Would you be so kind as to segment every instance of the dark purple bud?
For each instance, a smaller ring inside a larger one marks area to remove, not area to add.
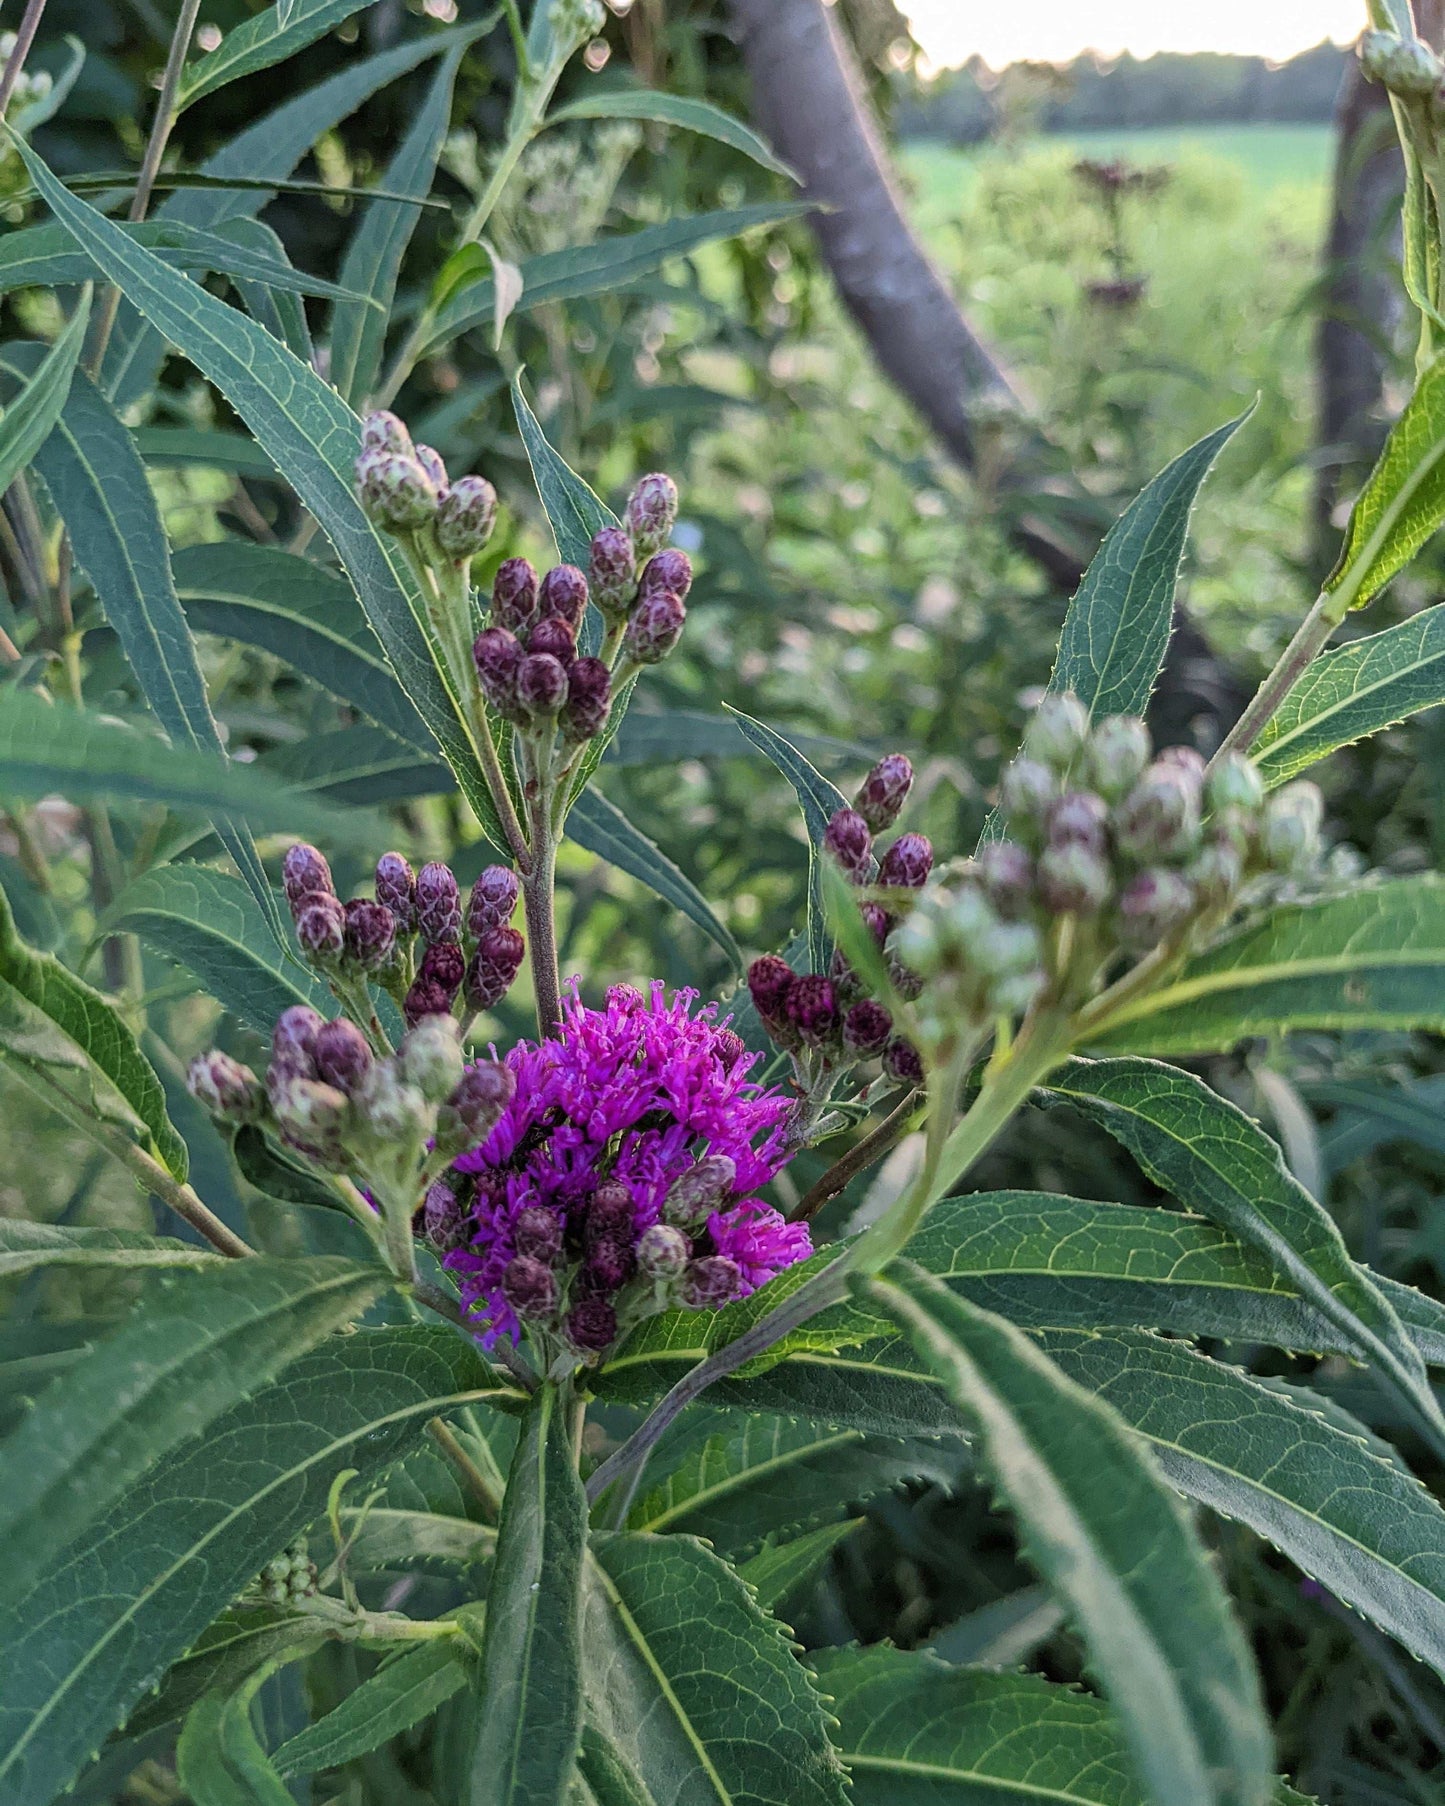
[[[541,720],[556,715],[567,697],[567,673],[561,662],[550,654],[525,655],[518,667],[516,686],[518,708],[527,716],[535,720]]]
[[[561,715],[561,726],[565,739],[580,743],[596,737],[608,720],[611,704],[611,676],[607,666],[599,658],[585,657],[574,661],[568,670],[568,696]]]
[[[740,1287],[741,1274],[736,1262],[726,1257],[713,1255],[701,1257],[689,1263],[684,1273],[681,1286],[681,1297],[684,1304],[691,1309],[718,1308],[736,1295]]]
[[[637,1251],[637,1265],[647,1277],[665,1282],[677,1278],[687,1266],[691,1252],[689,1240],[680,1230],[665,1223],[656,1223],[646,1230],[639,1241]]]
[[[334,887],[329,865],[318,849],[306,843],[299,843],[287,849],[283,862],[283,889],[293,917],[297,916],[307,900],[315,896],[335,896]]]
[[[859,812],[849,807],[836,810],[829,821],[823,837],[824,848],[854,883],[866,883],[871,876],[873,868],[872,841],[867,823]]]
[[[494,625],[516,636],[525,633],[536,620],[538,609],[538,581],[536,571],[528,559],[513,556],[503,561],[494,576],[491,609],[491,618]]]
[[[1092,914],[1102,907],[1110,895],[1111,879],[1109,866],[1101,854],[1081,841],[1048,846],[1040,857],[1038,868],[1038,890],[1040,901],[1047,910],[1061,914]]]
[[[443,862],[431,862],[423,867],[417,877],[416,890],[416,912],[418,929],[428,943],[457,943],[461,936],[461,910],[458,886],[451,869]]]
[[[460,989],[466,967],[466,958],[459,944],[452,942],[434,942],[425,948],[417,975],[422,980],[442,985],[454,999]]]
[[[1015,919],[1027,912],[1033,901],[1034,863],[1027,850],[1015,841],[1005,839],[989,842],[979,848],[975,861],[980,885],[986,898],[998,913],[1007,919]]]
[[[527,640],[527,653],[537,655],[546,654],[555,658],[565,668],[571,665],[576,656],[576,635],[572,624],[560,615],[544,616],[531,631]]]
[[[879,904],[866,903],[860,906],[860,914],[875,942],[880,948],[885,944],[892,924],[890,916]]]
[[[698,1160],[673,1181],[662,1207],[666,1221],[686,1229],[699,1229],[711,1213],[722,1208],[733,1193],[736,1180],[736,1164],[729,1156],[709,1155]]]
[[[687,554],[679,548],[665,547],[648,560],[641,573],[639,581],[639,594],[644,597],[662,591],[670,593],[684,602],[692,586],[693,576],[691,562]]]
[[[617,1333],[617,1320],[615,1308],[605,1298],[589,1296],[580,1299],[568,1312],[564,1324],[566,1336],[574,1348],[581,1354],[601,1354],[613,1343]]]
[[[1060,796],[1049,805],[1045,817],[1045,829],[1048,842],[1053,847],[1080,845],[1097,854],[1104,853],[1106,842],[1107,807],[1101,797],[1087,791],[1073,791]]]
[[[466,925],[470,936],[477,940],[490,929],[509,923],[515,908],[519,893],[519,879],[510,867],[494,864],[484,869],[474,883],[469,900]]]
[[[271,1047],[273,1059],[295,1069],[314,1074],[314,1050],[317,1035],[323,1024],[323,1018],[309,1006],[298,1004],[285,1010],[274,1024]]]
[[[892,1031],[892,1019],[888,1010],[874,1000],[864,999],[851,1006],[844,1017],[843,1028],[843,1046],[846,1053],[857,1060],[868,1059],[880,1054],[887,1043]]]
[[[561,616],[575,630],[580,626],[589,598],[587,577],[578,567],[564,564],[552,568],[542,578],[539,590],[539,612],[542,617]]]
[[[491,535],[496,520],[497,496],[492,484],[480,476],[467,475],[453,484],[439,507],[434,530],[439,548],[448,557],[458,561],[470,559],[482,551]]]
[[[418,531],[435,517],[439,497],[436,484],[416,456],[376,451],[363,453],[357,464],[357,490],[362,509],[375,524],[397,533]]]
[[[297,940],[303,955],[314,964],[325,965],[339,960],[344,950],[346,918],[342,904],[335,896],[313,895],[302,904],[296,919]]]
[[[364,451],[382,451],[409,455],[414,450],[410,434],[402,421],[393,413],[383,410],[375,410],[363,420],[361,442]]]
[[[735,1065],[737,1061],[746,1055],[748,1050],[742,1038],[732,1030],[724,1028],[717,1031],[712,1048],[712,1057],[725,1069],[729,1069]]]
[[[392,913],[384,904],[363,899],[352,899],[344,905],[345,926],[344,931],[346,957],[363,971],[374,971],[383,966],[391,954],[395,938],[396,923]]]
[[[582,1283],[589,1291],[612,1292],[626,1284],[636,1271],[636,1258],[630,1237],[603,1236],[589,1239],[588,1249],[581,1276]]]
[[[382,854],[375,867],[376,901],[392,913],[395,933],[409,934],[415,931],[415,878],[413,870],[406,858],[396,851]]]
[[[645,559],[662,548],[670,536],[678,512],[678,492],[672,479],[664,473],[653,473],[639,478],[630,496],[624,514],[624,522],[640,557]]]
[[[589,1247],[594,1240],[607,1237],[630,1238],[634,1233],[635,1205],[631,1190],[619,1180],[609,1180],[597,1187],[586,1205],[585,1232]]]
[[[297,1077],[287,1079],[273,1091],[272,1102],[278,1126],[285,1143],[325,1166],[338,1167],[344,1160],[344,1134],[350,1120],[349,1100],[342,1091],[319,1080]]]
[[[468,1238],[467,1220],[456,1193],[445,1180],[433,1181],[426,1194],[423,1209],[423,1225],[426,1238],[436,1251],[443,1254],[464,1246]]]
[[[621,527],[604,527],[592,538],[590,550],[590,590],[598,607],[608,619],[619,619],[628,611],[636,589],[636,557],[630,538]]]
[[[372,1063],[372,1052],[365,1036],[357,1026],[345,1017],[322,1024],[317,1032],[312,1053],[318,1077],[326,1083],[349,1095],[363,1080]]]
[[[461,1046],[460,1026],[452,1015],[432,1011],[410,1028],[401,1045],[399,1067],[401,1077],[430,1103],[440,1103],[450,1095],[463,1076],[464,1062]],[[439,979],[427,980],[424,973],[423,982],[444,983]]]
[[[513,633],[502,627],[495,626],[478,633],[473,645],[473,659],[484,696],[493,709],[505,717],[514,716],[517,706],[517,675],[523,656],[521,645]]]
[[[1004,770],[1000,784],[1000,806],[1014,830],[1027,835],[1039,828],[1048,805],[1058,793],[1058,783],[1052,770],[1038,759],[1020,756]]]
[[[485,1141],[514,1094],[515,1080],[511,1070],[497,1060],[483,1060],[468,1066],[450,1095],[437,1112],[437,1142],[439,1146],[470,1147]]]
[[[877,763],[864,779],[855,799],[855,807],[872,833],[880,833],[892,826],[900,813],[913,784],[913,768],[908,758],[900,752],[886,756]]]
[[[888,1077],[901,1084],[917,1085],[922,1083],[924,1075],[921,1058],[915,1046],[903,1037],[897,1037],[888,1043],[883,1052],[883,1068]]]
[[[414,448],[414,456],[432,482],[439,499],[444,499],[449,492],[449,478],[444,462],[439,454],[430,446],[418,443]]]
[[[1121,893],[1117,906],[1121,939],[1129,946],[1141,950],[1156,944],[1188,918],[1196,904],[1194,889],[1181,874],[1169,868],[1153,868],[1138,872]]]
[[[751,963],[747,975],[747,983],[758,1016],[766,1027],[776,1027],[786,1022],[788,1014],[788,1000],[797,979],[791,968],[777,955],[765,955]]]
[[[1117,810],[1114,823],[1115,840],[1121,852],[1141,861],[1182,857],[1191,851],[1199,840],[1202,785],[1199,775],[1180,764],[1156,760]]]
[[[637,664],[650,665],[660,662],[673,650],[681,636],[686,621],[686,612],[682,600],[669,592],[660,591],[640,598],[629,618],[623,641],[624,654]]]
[[[517,1255],[508,1263],[502,1275],[501,1288],[505,1298],[520,1319],[527,1320],[541,1320],[550,1317],[557,1307],[558,1291],[556,1279],[549,1266],[527,1255]]]
[[[808,974],[797,978],[789,994],[787,1005],[789,1023],[805,1044],[819,1049],[829,1044],[836,1038],[838,1028],[838,1010],[834,990],[830,980],[823,976]]]
[[[443,986],[433,981],[417,978],[408,988],[403,1003],[403,1014],[409,1027],[413,1027],[429,1015],[450,1013],[454,996]]]
[[[553,1263],[561,1253],[563,1244],[563,1224],[555,1211],[541,1206],[529,1206],[519,1211],[513,1226],[513,1243],[516,1253],[549,1264]]]
[[[265,1114],[266,1094],[261,1082],[251,1069],[217,1049],[193,1059],[188,1069],[186,1083],[191,1094],[211,1116],[219,1121],[240,1124],[256,1122]]]
[[[525,955],[525,940],[521,933],[507,925],[499,925],[488,930],[479,938],[476,949],[464,975],[464,995],[468,1007],[478,1011],[491,1009],[505,996],[515,979]]]
[[[922,834],[910,833],[899,837],[882,857],[878,877],[880,885],[899,888],[921,888],[927,881],[932,868],[933,852],[931,842]]]

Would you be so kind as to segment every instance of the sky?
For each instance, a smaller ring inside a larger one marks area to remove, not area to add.
[[[1162,50],[1209,50],[1258,54],[1281,60],[1328,37],[1349,43],[1364,26],[1365,0],[1007,0],[1001,5],[984,0],[898,0],[931,64],[938,67],[954,66],[977,52],[995,69],[1017,59],[1066,61],[1088,48],[1112,55],[1126,49],[1140,57]]]

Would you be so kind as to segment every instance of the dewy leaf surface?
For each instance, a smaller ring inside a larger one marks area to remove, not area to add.
[[[427,1420],[454,1405],[496,1396],[496,1383],[475,1352],[449,1329],[364,1330],[335,1339],[296,1362],[278,1382],[225,1414],[199,1441],[168,1456],[119,1500],[107,1517],[44,1572],[0,1627],[9,1662],[0,1707],[0,1799],[50,1801],[100,1741],[276,1553],[324,1510],[333,1477],[350,1466],[363,1485],[420,1442]]]
[[[899,1265],[868,1287],[868,1297],[896,1318],[950,1399],[978,1429],[981,1457],[1022,1527],[1029,1558],[1069,1607],[1126,1737],[1136,1770],[1154,1806],[1258,1806],[1268,1795],[1270,1742],[1251,1659],[1222,1589],[1178,1504],[1114,1414],[1065,1379],[1020,1330],[963,1302],[922,1270]]]

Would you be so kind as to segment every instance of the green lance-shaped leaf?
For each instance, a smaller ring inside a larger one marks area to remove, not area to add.
[[[832,1552],[865,1521],[860,1518],[848,1518],[783,1541],[770,1541],[739,1567],[739,1571],[754,1593],[760,1606],[767,1612],[783,1614],[816,1579]]]
[[[390,199],[370,201],[350,242],[340,271],[340,283],[358,292],[362,299],[334,307],[331,318],[331,380],[344,399],[356,406],[372,391],[380,365],[400,267],[419,215],[418,206]],[[463,39],[442,60],[425,101],[380,178],[380,186],[392,194],[413,195],[420,201],[429,192],[450,118],[453,88],[460,59],[467,44]]]
[[[375,727],[357,725],[268,748],[256,763],[264,770],[276,773],[284,781],[333,802],[377,804],[455,792],[454,774],[438,758],[426,758],[412,746]]]
[[[186,1145],[169,1120],[161,1081],[114,1005],[52,957],[29,948],[18,934],[7,895],[0,889],[0,1057],[54,1069],[78,1068],[84,1081],[96,1077],[110,1087],[144,1131],[156,1155],[178,1180],[185,1180],[188,1164]]]
[[[183,69],[176,99],[177,111],[228,83],[284,61],[370,4],[375,0],[283,0],[232,29],[215,48],[190,61]]]
[[[277,480],[275,466],[255,442],[243,434],[230,431],[166,426],[142,426],[133,431],[138,451],[149,467],[163,467],[197,465],[233,472],[244,477]],[[179,562],[187,548],[173,555],[173,570],[179,587]],[[348,588],[347,599],[355,609],[354,598]]]
[[[761,166],[796,182],[798,178],[757,133],[718,107],[691,97],[644,89],[616,89],[608,92],[589,94],[552,112],[545,123],[551,125],[578,119],[637,119],[673,125],[714,139],[743,153]]]
[[[735,972],[742,971],[743,958],[735,939],[691,880],[611,802],[590,786],[580,793],[568,817],[567,832],[573,840],[644,884],[689,919],[721,949]]]
[[[316,374],[260,328],[133,243],[99,213],[72,197],[26,146],[19,147],[33,178],[57,217],[144,314],[223,392],[294,487],[335,547],[398,678],[453,767],[469,803],[490,831],[501,835],[466,722],[463,700],[452,692],[433,654],[423,624],[421,598],[403,559],[384,542],[362,512],[353,487],[360,428],[356,416]]]
[[[757,757],[760,749],[747,740],[735,717],[700,711],[678,710],[645,711],[639,708],[631,709],[610,748],[605,763],[620,766],[651,766],[661,762],[685,759]],[[828,736],[791,731],[791,745],[818,761],[846,760],[871,764],[877,753],[864,745]]]
[[[282,1745],[271,1757],[282,1776],[305,1774],[351,1761],[426,1719],[469,1681],[465,1641],[461,1636],[426,1642],[396,1656],[363,1682],[333,1710]]]
[[[1420,1354],[1381,1289],[1351,1259],[1334,1221],[1286,1169],[1278,1147],[1245,1114],[1191,1074],[1157,1062],[1133,1059],[1091,1061],[1074,1059],[1049,1081],[1049,1093],[1073,1106],[1118,1139],[1154,1182],[1260,1251],[1353,1345],[1354,1357],[1377,1370],[1409,1405],[1433,1439],[1445,1440]]]
[[[726,705],[728,714],[735,717],[743,736],[770,760],[792,786],[800,804],[809,841],[809,866],[807,932],[811,971],[820,972],[827,968],[829,953],[826,917],[823,905],[821,867],[823,838],[832,814],[847,804],[841,792],[815,769],[790,741],[766,724]]]
[[[537,1805],[566,1799],[581,1731],[581,1585],[586,1536],[586,1503],[574,1456],[564,1402],[550,1383],[535,1394],[509,1473],[488,1597],[480,1685],[480,1729],[472,1755],[468,1798],[470,1806]]]
[[[778,1622],[763,1613],[736,1572],[693,1537],[623,1534],[594,1538],[587,1574],[584,1640],[588,1718],[609,1747],[617,1790],[607,1798],[664,1806],[843,1806],[847,1798],[841,1766],[829,1740],[823,1707]]]
[[[1185,965],[1176,977],[1121,1009],[1090,1044],[1100,1050],[1178,1055],[1227,1050],[1248,1036],[1278,1036],[1299,1029],[1445,1029],[1445,882],[1432,873],[1362,888],[1315,903],[1283,906],[1231,935]]]
[[[523,314],[545,303],[614,293],[658,268],[670,258],[684,256],[708,243],[734,238],[752,229],[798,217],[811,210],[811,203],[773,202],[686,216],[624,235],[616,235],[524,259],[518,269],[524,287],[512,311]],[[439,310],[426,343],[429,350],[493,319],[496,311],[495,280],[489,274],[470,281],[468,275],[491,267],[484,254],[461,261],[461,252],[453,275],[459,270],[463,285],[451,289]]]
[[[22,1219],[0,1218],[0,1278],[8,1278],[43,1267],[113,1268],[126,1270],[209,1266],[224,1258],[202,1247],[172,1239],[119,1230],[33,1223]]]
[[[12,1604],[37,1572],[87,1529],[147,1470],[340,1326],[359,1316],[388,1283],[384,1271],[331,1257],[279,1261],[257,1255],[185,1278],[149,1295],[145,1304],[52,1387],[0,1451],[0,1535],[15,1557],[0,1577],[0,1607]]]
[[[316,1620],[290,1609],[249,1605],[223,1612],[167,1672],[158,1689],[131,1712],[124,1723],[127,1736],[141,1736],[185,1718],[193,1706],[208,1693],[226,1694],[257,1669],[277,1656],[297,1657],[317,1642]]]
[[[89,294],[87,290],[62,333],[50,348],[23,347],[35,354],[33,365],[27,372],[25,386],[0,416],[0,494],[7,490],[21,471],[29,466],[59,419],[73,380],[84,341],[89,312]],[[12,354],[23,348],[14,346],[7,348]]]
[[[1321,1156],[1327,1173],[1333,1174],[1382,1145],[1405,1140],[1445,1156],[1445,1075],[1438,1074],[1410,1083],[1378,1083],[1365,1080],[1315,1080],[1302,1089],[1309,1104],[1335,1108],[1333,1120],[1320,1131]]]
[[[306,1003],[328,1014],[333,1005],[330,991],[298,961],[284,956],[269,933],[266,922],[246,887],[229,875],[197,864],[159,867],[137,878],[118,898],[101,926],[135,932],[155,951],[192,971],[203,989],[254,1031],[268,1038],[278,1014],[295,1003]]]
[[[172,581],[168,542],[144,467],[128,432],[90,379],[77,371],[54,430],[34,460],[67,529],[76,561],[88,578],[149,705],[173,745],[224,756],[196,652]],[[258,853],[245,823],[222,816],[215,821],[216,831],[280,936],[280,922]],[[23,367],[23,346],[5,356],[6,365]]]
[[[0,1701],[0,1797],[49,1801],[103,1737],[280,1549],[324,1512],[333,1479],[351,1467],[361,1487],[418,1444],[430,1418],[449,1409],[499,1396],[494,1377],[469,1345],[451,1330],[410,1328],[360,1331],[331,1341],[298,1360],[279,1380],[213,1422],[205,1436],[167,1456],[118,1501],[109,1514],[34,1580],[32,1589],[0,1623],[0,1636],[12,1662]]]
[[[566,463],[547,440],[524,394],[518,377],[510,386],[516,420],[540,499],[562,561],[587,570],[591,539],[602,527],[618,525],[617,517]]]
[[[1337,563],[1324,583],[1324,593],[1331,598],[1331,618],[1341,620],[1350,609],[1364,606],[1412,559],[1445,518],[1445,357],[1437,357],[1418,379],[1413,395],[1390,433],[1370,475],[1353,508]]]
[[[176,1747],[177,1776],[194,1806],[294,1806],[294,1800],[261,1744],[252,1721],[251,1708],[257,1691],[269,1674],[269,1666],[248,1677],[232,1692],[207,1694],[192,1709]]]
[[[1394,627],[1322,654],[1306,668],[1262,731],[1254,756],[1267,785],[1273,789],[1337,750],[1445,701],[1445,607],[1435,606]]]
[[[174,555],[173,568],[177,592],[193,629],[228,637],[273,654],[422,753],[435,757],[437,745],[393,674],[349,584],[334,572],[277,548],[235,540],[186,547]]]
[[[977,1428],[981,1457],[1020,1523],[1032,1561],[1069,1606],[1109,1695],[1148,1798],[1158,1806],[1258,1806],[1268,1795],[1270,1741],[1248,1651],[1217,1580],[1181,1509],[1115,1415],[1065,1379],[1018,1329],[965,1303],[919,1269],[899,1266],[868,1287],[869,1298],[896,1318],[951,1400]]]

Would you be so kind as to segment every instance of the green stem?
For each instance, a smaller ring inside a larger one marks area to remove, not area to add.
[[[392,1641],[417,1641],[456,1637],[463,1634],[461,1624],[455,1620],[413,1620],[398,1614],[372,1612],[361,1608],[353,1608],[324,1594],[319,1594],[295,1602],[298,1611],[316,1619],[335,1635],[350,1639]]]
[[[499,1521],[501,1500],[486,1477],[472,1460],[450,1427],[440,1418],[433,1418],[427,1425],[428,1431],[482,1509],[486,1523],[495,1524]]]
[[[0,120],[4,116],[36,34],[47,0],[28,0],[16,37],[16,41],[0,79]]]
[[[1322,649],[1347,609],[1348,603],[1341,604],[1341,591],[1321,594],[1251,701],[1214,756],[1212,766],[1230,752],[1248,753],[1296,682]]]
[[[876,1127],[856,1143],[815,1181],[789,1214],[789,1221],[808,1221],[826,1204],[841,1194],[854,1177],[868,1168],[899,1140],[917,1120],[920,1107],[915,1090],[911,1087],[905,1090],[892,1109]]]
[[[555,1033],[561,1022],[560,981],[555,914],[555,888],[557,839],[547,818],[550,811],[550,798],[544,792],[533,815],[533,833],[529,870],[521,877],[529,957],[539,1034],[545,1038]]]

